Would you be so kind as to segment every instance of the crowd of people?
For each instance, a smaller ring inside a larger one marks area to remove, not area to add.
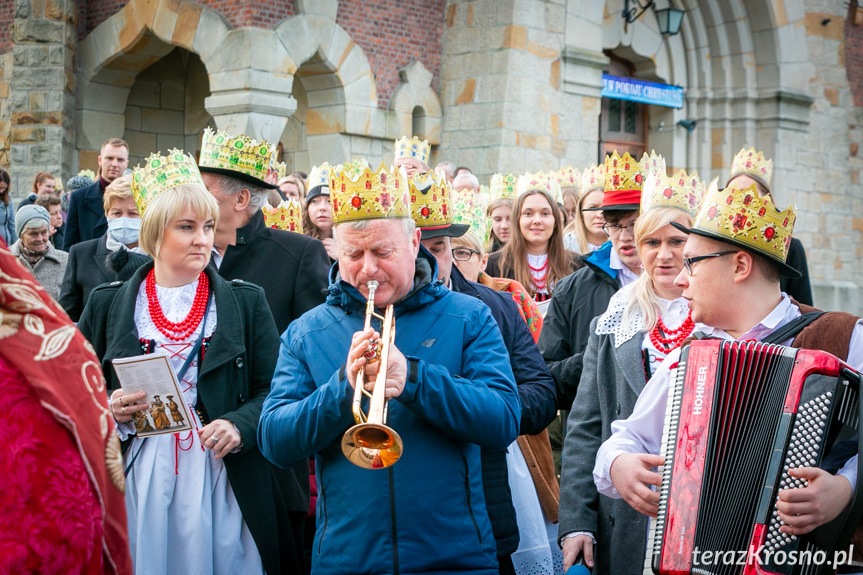
[[[657,515],[661,439],[670,375],[683,347],[696,336],[763,342],[782,332],[784,345],[826,350],[863,371],[863,328],[855,316],[830,311],[792,333],[785,327],[813,309],[805,253],[793,234],[795,209],[774,206],[771,160],[752,148],[739,151],[724,181],[703,182],[695,172],[669,171],[661,154],[610,154],[598,165],[524,174],[498,173],[485,186],[469,168],[444,161],[430,168],[431,146],[417,137],[396,140],[392,165],[371,166],[363,159],[287,174],[272,145],[245,136],[206,129],[198,158],[177,149],[151,153],[143,164],[129,170],[129,145],[111,138],[100,149],[97,174],[79,174],[62,186],[52,174],[37,174],[31,194],[15,209],[8,174],[0,169],[0,261],[0,373],[9,392],[1,420],[19,431],[9,452],[0,455],[0,483],[16,502],[0,520],[0,555],[9,548],[12,571],[150,573],[391,573],[558,574],[581,561],[598,574],[642,573],[649,517]],[[787,534],[802,535],[846,513],[856,489],[858,460],[855,449],[833,470],[797,468],[800,487],[779,492],[776,508]],[[181,393],[176,400],[125,389],[113,362],[148,355],[165,356]],[[56,463],[31,445],[36,432],[56,437],[72,470],[56,488],[78,496],[52,501],[15,469]],[[9,402],[20,395],[36,416],[25,418]],[[171,433],[170,421],[190,417],[190,430]],[[48,354],[53,361],[38,369],[27,359]],[[83,396],[88,409],[67,415]],[[82,377],[85,390],[63,383]],[[70,530],[70,512],[84,525]],[[345,435],[357,423],[365,435]],[[63,554],[45,553],[47,540]]]

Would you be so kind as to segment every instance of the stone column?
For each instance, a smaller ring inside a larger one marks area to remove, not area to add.
[[[10,140],[12,189],[15,197],[19,199],[28,193],[34,175],[39,171],[48,171],[63,180],[73,175],[75,144],[74,132],[75,92],[74,60],[77,43],[76,31],[78,12],[76,0],[46,0],[38,2],[27,0],[15,0],[13,31],[13,68],[10,86],[11,122]]]
[[[570,163],[582,168],[586,163],[596,160],[601,69],[608,60],[601,53],[601,29],[582,41],[599,46],[595,52],[567,47],[570,23],[564,1],[510,0],[503,2],[471,2],[463,0],[448,0],[442,67],[442,101],[444,112],[442,143],[438,157],[471,167],[483,179],[498,171],[518,172],[556,169]]]

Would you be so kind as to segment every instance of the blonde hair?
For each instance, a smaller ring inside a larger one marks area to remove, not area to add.
[[[213,218],[214,225],[218,223],[219,211],[219,205],[213,196],[202,186],[194,184],[185,184],[160,193],[148,204],[142,218],[139,240],[139,246],[154,259],[158,257],[165,230],[170,222],[179,217],[186,208],[191,208],[199,218]]]
[[[474,234],[472,231],[468,231],[468,232],[459,237],[452,238],[451,242],[453,247],[466,247],[480,252],[480,258],[486,255],[486,251],[481,242]]]
[[[301,178],[296,175],[292,174],[279,179],[277,185],[280,190],[281,186],[285,183],[293,183],[297,186],[299,195],[299,202],[304,203],[305,198],[306,194],[305,185]]]
[[[642,314],[648,331],[653,329],[656,325],[664,306],[656,290],[652,280],[647,273],[641,273],[639,277],[633,284],[633,297],[628,303],[625,309],[622,322],[626,323],[638,313]],[[636,245],[641,252],[642,242],[665,226],[676,220],[687,227],[691,226],[693,222],[691,215],[679,209],[670,207],[656,207],[640,215],[635,224],[634,231]]]
[[[564,230],[564,235],[572,233],[575,233],[579,248],[580,254],[587,254],[589,250],[589,236],[588,231],[584,222],[583,211],[584,204],[588,195],[596,190],[602,193],[603,190],[599,188],[594,188],[581,195],[578,200],[577,205],[577,212],[575,220],[569,223]]]
[[[553,292],[551,288],[557,281],[573,272],[568,253],[563,244],[563,211],[557,205],[549,193],[541,190],[533,190],[519,196],[514,206],[511,218],[511,238],[503,248],[499,262],[499,272],[505,277],[516,280],[528,289],[533,298],[536,294],[533,288],[532,277],[528,264],[527,243],[522,234],[520,227],[520,214],[525,200],[532,195],[541,194],[547,201],[550,209],[554,215],[555,223],[552,233],[548,241],[547,263],[548,267],[547,283],[549,295]]]
[[[132,196],[131,187],[132,175],[128,174],[117,178],[108,185],[105,190],[103,196],[103,207],[106,214],[109,210],[114,200],[121,200],[126,199]]]
[[[486,214],[491,223],[492,213],[497,208],[506,206],[512,210],[514,202],[511,198],[497,198],[489,203],[487,207]],[[496,241],[500,242],[500,239],[496,237],[492,227],[486,249],[487,253],[493,251],[494,242]]]

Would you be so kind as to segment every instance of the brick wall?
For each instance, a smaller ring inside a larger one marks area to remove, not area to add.
[[[847,72],[849,86],[851,90],[855,106],[863,106],[863,24],[856,26],[852,26],[851,20],[856,10],[863,11],[863,3],[858,7],[853,6],[854,2],[852,2],[845,23],[845,65]]]
[[[200,4],[217,11],[224,15],[234,28],[250,26],[265,28],[273,28],[282,20],[294,14],[293,0],[196,0]],[[81,13],[78,31],[80,40],[102,22],[115,13],[127,4],[127,0],[79,0]],[[0,9],[0,23],[2,23],[2,9]],[[0,42],[2,42],[2,32],[0,32]]]
[[[431,86],[435,92],[440,93],[440,67],[443,48],[443,34],[445,18],[445,0],[341,0],[339,4],[337,23],[344,28],[364,51],[375,74],[379,108],[385,108],[394,89],[399,83],[398,70],[415,60],[419,60],[434,76]]]
[[[0,54],[10,52],[12,48],[11,37],[12,39],[13,10],[14,2],[7,0],[0,3]]]

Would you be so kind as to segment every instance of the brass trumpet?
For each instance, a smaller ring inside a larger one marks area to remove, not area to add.
[[[403,443],[398,434],[390,427],[385,424],[387,413],[387,404],[385,393],[389,344],[393,342],[395,337],[394,312],[392,305],[387,306],[384,317],[375,312],[374,296],[379,284],[376,280],[372,280],[367,283],[369,294],[367,302],[364,329],[369,329],[373,317],[382,320],[381,338],[375,342],[371,342],[365,356],[369,365],[380,360],[381,364],[371,393],[364,389],[364,366],[359,369],[355,384],[355,392],[352,404],[352,411],[357,424],[348,429],[343,436],[341,446],[346,457],[355,465],[368,469],[382,469],[395,463],[402,455]],[[370,398],[370,403],[368,416],[362,411],[362,400],[363,394]]]

